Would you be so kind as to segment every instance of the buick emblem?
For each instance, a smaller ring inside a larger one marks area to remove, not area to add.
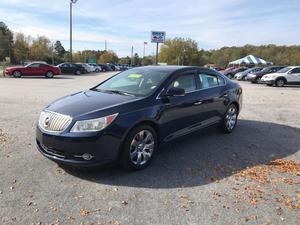
[[[51,118],[48,116],[47,116],[44,121],[44,127],[47,128],[49,127]]]

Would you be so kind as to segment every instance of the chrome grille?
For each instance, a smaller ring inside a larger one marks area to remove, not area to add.
[[[39,126],[43,129],[47,131],[54,132],[61,132],[65,130],[70,124],[72,120],[73,119],[69,116],[60,114],[53,112],[43,111],[40,116],[39,122]]]

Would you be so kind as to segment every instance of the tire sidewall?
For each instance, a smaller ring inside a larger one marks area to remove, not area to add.
[[[275,81],[275,85],[278,87],[284,87],[285,83],[286,83],[284,79],[280,78]],[[279,80],[280,81],[283,81],[283,85],[278,85]]]
[[[22,74],[20,71],[17,70],[13,72],[13,77],[16,78],[21,78]],[[17,75],[16,77],[16,73],[19,73],[18,77]]]
[[[237,106],[233,104],[232,104],[230,105],[229,105],[226,111],[226,113],[225,113],[221,123],[220,126],[221,131],[227,134],[228,134],[232,133],[235,129],[238,123],[238,118],[239,114]],[[227,124],[227,118],[226,118],[228,111],[233,107],[234,107],[237,114],[237,117],[236,122],[233,128],[232,129],[228,129]]]
[[[158,139],[156,131],[150,126],[145,124],[146,125],[140,125],[138,126],[128,133],[127,137],[126,137],[122,147],[121,152],[120,162],[122,166],[126,169],[131,170],[141,170],[149,166],[153,159],[156,154],[158,146]],[[131,161],[130,152],[130,146],[132,141],[136,134],[143,130],[145,130],[150,131],[154,139],[154,149],[151,157],[148,162],[141,166],[136,165]]]
[[[54,77],[54,73],[52,71],[48,71],[45,76],[47,77],[45,78],[53,78]],[[51,76],[48,75],[51,74]]]

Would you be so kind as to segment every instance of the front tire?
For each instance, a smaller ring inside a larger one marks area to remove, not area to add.
[[[158,140],[157,135],[155,131],[151,126],[145,125],[141,125],[136,128],[129,133],[125,141],[121,154],[120,162],[123,167],[128,170],[141,170],[147,167],[151,162],[155,153],[156,153],[158,144]]]
[[[21,78],[22,77],[22,73],[19,71],[14,71],[13,73],[13,77],[16,78]]]
[[[75,75],[81,75],[81,71],[80,70],[76,70],[75,73]]]
[[[276,87],[284,87],[286,82],[285,81],[284,79],[280,78],[276,80],[275,83]]]
[[[238,118],[238,109],[236,105],[232,104],[228,107],[228,108],[226,112],[222,121],[221,120],[220,129],[222,133],[228,134],[233,132],[237,124]]]

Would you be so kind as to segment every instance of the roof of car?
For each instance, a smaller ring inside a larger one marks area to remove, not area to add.
[[[175,72],[181,70],[196,69],[200,69],[200,68],[204,69],[208,69],[208,68],[192,66],[159,66],[161,65],[155,66],[156,65],[152,66],[148,66],[140,67],[135,67],[141,69],[145,69],[150,70],[148,69],[155,71],[162,71],[171,72],[169,73]]]

